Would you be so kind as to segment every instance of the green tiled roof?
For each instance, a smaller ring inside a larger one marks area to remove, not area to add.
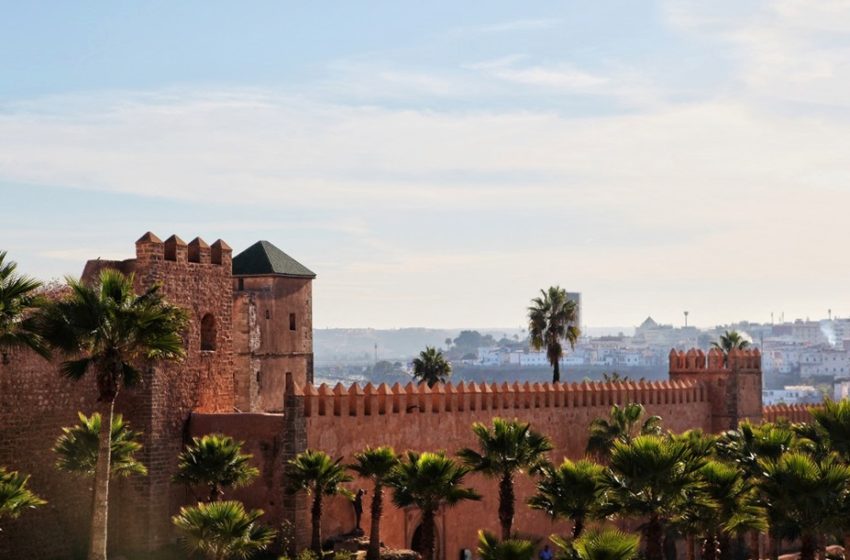
[[[268,241],[258,241],[234,257],[232,263],[234,276],[243,275],[262,275],[273,274],[293,277],[308,278],[315,278],[316,274],[285,253]]]

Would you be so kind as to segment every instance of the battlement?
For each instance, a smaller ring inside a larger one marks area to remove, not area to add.
[[[476,383],[438,384],[431,389],[425,384],[387,385],[383,383],[376,387],[369,383],[362,387],[355,383],[347,388],[340,383],[332,388],[325,384],[300,386],[290,381],[287,389],[292,391],[294,397],[303,397],[303,416],[365,416],[399,414],[440,413],[474,411],[548,408],[607,407],[635,402],[645,404],[687,404],[707,401],[707,396],[701,383],[684,381],[636,382],[533,383],[494,384]]]
[[[728,356],[722,351],[716,348],[712,348],[707,355],[700,349],[691,349],[686,352],[672,348],[669,355],[669,372],[674,373],[692,373],[702,371],[710,371],[714,372],[738,370],[761,370],[761,355],[758,349],[747,349],[743,350],[735,349],[729,352]]]
[[[781,420],[785,420],[793,423],[812,422],[811,410],[819,405],[795,404],[790,405],[786,404],[776,404],[774,405],[768,405],[763,407],[763,421],[768,422],[777,422]]]
[[[164,242],[152,232],[148,232],[136,241],[136,258],[139,263],[147,262],[168,261],[195,264],[202,264],[219,265],[228,269],[232,269],[232,249],[220,238],[211,245],[207,244],[202,238],[196,237],[188,244],[176,235],[172,235]]]

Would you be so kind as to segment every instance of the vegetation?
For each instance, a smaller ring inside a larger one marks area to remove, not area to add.
[[[108,498],[111,449],[111,430],[115,400],[121,388],[133,386],[142,376],[141,369],[145,363],[156,360],[176,360],[184,355],[182,332],[186,323],[186,314],[182,309],[165,302],[158,287],[152,287],[140,295],[135,295],[132,276],[125,276],[116,270],[104,269],[96,283],[88,284],[69,278],[70,295],[47,306],[39,322],[44,339],[54,348],[73,357],[61,364],[61,373],[76,382],[92,371],[98,392],[101,416],[109,421],[102,422],[94,481],[95,491],[89,560],[106,560],[108,517]]]
[[[596,518],[604,509],[605,498],[602,485],[603,467],[589,460],[572,461],[565,458],[559,467],[549,467],[545,469],[544,475],[537,485],[537,492],[529,501],[529,507],[545,512],[553,519],[569,519],[573,524],[572,539],[578,538],[582,534],[586,520]]]
[[[58,456],[56,466],[60,470],[88,477],[95,477],[102,420],[99,412],[87,417],[81,411],[78,415],[80,422],[74,426],[62,428],[62,433],[56,441],[53,450]],[[126,477],[132,475],[147,475],[147,468],[136,459],[135,454],[143,447],[139,441],[141,434],[130,429],[121,414],[115,414],[112,423],[111,436],[110,477]]]
[[[173,481],[183,483],[190,487],[195,486],[205,486],[208,493],[207,500],[211,502],[223,499],[224,488],[234,488],[250,484],[259,473],[258,469],[250,465],[251,455],[241,453],[243,443],[223,434],[208,434],[201,437],[194,437],[183,453],[178,456],[178,470]]]
[[[607,459],[610,454],[614,441],[628,443],[635,437],[639,435],[661,435],[661,418],[653,415],[643,419],[645,415],[645,409],[641,404],[630,403],[622,407],[615,404],[611,407],[609,419],[599,418],[593,420],[590,426],[590,432],[586,452],[600,459]]]
[[[7,255],[6,251],[0,251],[0,360],[4,364],[8,364],[8,351],[15,348],[23,347],[30,348],[45,357],[49,356],[49,350],[38,328],[36,312],[44,305],[45,301],[38,293],[41,283],[35,279],[16,273],[17,263],[6,260]]]
[[[190,553],[198,552],[205,555],[211,560],[225,560],[250,558],[255,552],[266,549],[274,538],[276,532],[256,522],[263,513],[261,510],[246,511],[241,503],[236,501],[218,501],[220,502],[200,503],[192,507],[184,507],[172,518],[172,522],[182,534],[184,543]]]
[[[350,498],[351,494],[342,484],[353,480],[342,463],[342,458],[335,460],[322,451],[306,450],[298,455],[288,463],[287,475],[290,483],[290,490],[294,492],[301,490],[307,491],[313,498],[311,513],[312,534],[311,539],[311,549],[321,557],[322,552],[321,523],[323,503],[323,497],[342,494]]]
[[[744,339],[742,335],[736,331],[725,331],[723,335],[720,336],[718,341],[712,342],[712,346],[722,351],[727,356],[733,350],[737,349],[742,350],[747,348],[750,344],[749,340]]]
[[[389,483],[393,490],[393,501],[397,507],[403,508],[413,506],[421,510],[422,520],[423,550],[421,552],[424,560],[434,560],[435,524],[435,517],[438,510],[444,507],[450,507],[466,500],[478,500],[482,497],[472,488],[463,485],[465,478],[470,471],[469,467],[457,463],[441,452],[428,452],[420,453],[408,451],[406,456],[394,470],[390,477]]]
[[[477,549],[480,560],[533,560],[535,549],[534,543],[530,540],[522,539],[505,539],[500,542],[493,534],[485,531],[479,531],[478,536],[479,543]]]
[[[451,364],[446,360],[441,351],[428,345],[413,361],[413,376],[420,383],[427,383],[429,387],[433,387],[437,383],[445,383],[451,375],[452,369]]]
[[[369,545],[366,556],[367,560],[380,560],[380,523],[383,512],[383,491],[391,474],[399,463],[399,458],[394,449],[390,447],[367,448],[354,455],[355,462],[349,467],[360,476],[371,480],[373,484],[371,507],[371,521]]]
[[[514,478],[528,469],[531,473],[540,472],[547,464],[546,453],[554,447],[547,437],[532,430],[529,424],[515,420],[506,420],[494,417],[492,429],[481,423],[475,422],[471,428],[477,439],[480,452],[467,448],[461,450],[458,454],[462,461],[474,471],[499,480],[499,518],[503,540],[510,539],[515,507]]]
[[[29,477],[22,475],[15,471],[7,471],[4,467],[0,467],[0,519],[18,517],[23,510],[37,507],[47,503],[26,487]]]
[[[559,361],[563,355],[562,341],[567,341],[573,349],[580,333],[579,327],[575,325],[577,312],[576,303],[568,298],[565,290],[557,286],[553,286],[546,290],[541,290],[541,296],[532,299],[528,312],[530,342],[533,348],[538,351],[545,348],[548,360],[553,368],[553,383],[560,382],[560,370]]]
[[[640,540],[638,536],[611,529],[589,532],[575,541],[571,544],[579,560],[633,560],[637,555]]]

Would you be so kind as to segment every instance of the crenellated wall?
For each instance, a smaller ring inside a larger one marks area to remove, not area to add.
[[[794,423],[808,423],[813,420],[811,410],[818,407],[813,405],[799,404],[776,404],[774,405],[768,405],[763,408],[763,416],[762,418],[764,422],[773,422],[786,421]]]

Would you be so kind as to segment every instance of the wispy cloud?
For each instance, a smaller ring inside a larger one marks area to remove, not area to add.
[[[525,18],[521,19],[484,24],[464,26],[453,28],[451,32],[458,35],[479,34],[487,34],[548,29],[555,28],[564,22],[559,18]]]

